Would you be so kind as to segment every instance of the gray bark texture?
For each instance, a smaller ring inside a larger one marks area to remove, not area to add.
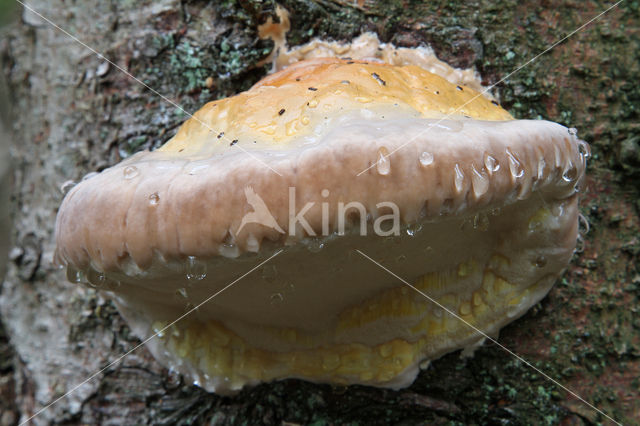
[[[107,370],[99,371],[139,343],[111,303],[95,290],[68,283],[63,271],[53,267],[53,229],[64,183],[110,166],[137,151],[155,148],[170,138],[185,118],[181,112],[19,3],[1,2],[2,9],[15,8],[0,40],[3,105],[10,105],[1,135],[11,143],[0,145],[0,236],[1,274],[7,270],[0,292],[0,426],[18,424],[34,415],[33,424],[595,424],[608,420],[493,344],[484,346],[470,360],[453,353],[434,362],[408,389],[393,391],[356,386],[336,387],[291,380],[261,385],[229,398],[209,394],[158,365],[143,346]],[[639,186],[640,167],[638,2],[628,0],[497,87],[502,103],[518,118],[545,118],[580,129],[580,136],[592,144],[594,154],[582,209],[592,228],[570,268],[545,300],[502,332],[501,342],[621,422],[636,423],[640,418],[640,324],[637,314],[640,295]],[[271,52],[273,43],[257,38],[257,26],[275,13],[275,1],[233,0],[210,2],[192,0],[96,1],[29,0],[27,5],[189,112],[194,112],[206,102],[247,89],[268,71],[257,64]],[[441,58],[456,66],[476,66],[487,84],[494,83],[611,5],[601,1],[476,1],[463,2],[284,0],[280,3],[291,12],[290,46],[305,42],[315,36],[346,41],[365,31],[375,31],[383,41],[411,47],[429,43]]]

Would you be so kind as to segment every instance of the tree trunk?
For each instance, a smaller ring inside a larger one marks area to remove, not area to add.
[[[27,9],[20,8],[0,43],[1,58],[13,118],[6,123],[13,132],[11,150],[13,185],[10,208],[13,223],[7,249],[10,257],[0,295],[0,425],[16,424],[38,413],[33,423],[187,424],[384,423],[588,423],[604,421],[604,417],[498,347],[486,344],[472,359],[461,359],[456,352],[432,363],[409,388],[397,392],[357,386],[343,388],[290,380],[250,388],[231,398],[206,393],[158,365],[144,347],[137,350],[120,363],[100,373],[64,398],[56,400],[138,343],[112,304],[95,291],[68,283],[63,272],[52,265],[54,222],[63,184],[112,165],[136,151],[157,147],[171,137],[185,118],[175,108]],[[500,342],[614,418],[627,423],[640,420],[640,320],[638,316],[640,289],[640,129],[638,113],[640,102],[640,39],[638,2],[626,1],[498,85],[500,101],[518,118],[544,118],[580,129],[579,136],[592,144],[593,154],[581,210],[592,227],[570,267],[545,300],[503,331]],[[273,43],[257,39],[257,26],[275,13],[275,1],[242,0],[217,2],[167,0],[138,2],[85,0],[81,2],[33,0],[26,4],[191,113],[206,102],[247,89],[268,70],[256,65],[270,53]],[[382,40],[404,46],[431,45],[442,60],[459,67],[476,66],[486,83],[493,84],[610,6],[601,1],[504,1],[499,6],[488,0],[461,2],[284,0],[280,3],[291,12],[290,46],[316,37],[348,40],[364,31],[375,31]],[[0,229],[7,224],[0,207]]]

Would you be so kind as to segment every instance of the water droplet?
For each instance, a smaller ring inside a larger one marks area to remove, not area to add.
[[[489,176],[493,176],[491,175],[496,172],[500,169],[500,165],[497,159],[496,159],[492,156],[488,154],[485,154],[484,159],[484,164]]]
[[[322,239],[318,238],[309,238],[306,242],[306,246],[309,251],[313,253],[317,253],[321,251],[324,246]]]
[[[361,116],[366,119],[370,119],[374,117],[375,115],[376,114],[372,111],[368,109],[364,108],[365,109],[361,109],[360,112]]]
[[[420,162],[423,166],[428,166],[432,164],[434,161],[434,155],[429,152],[425,151],[420,154],[419,160]]]
[[[134,166],[128,166],[123,169],[123,174],[125,179],[132,179],[139,175],[139,170]]]
[[[441,214],[443,215],[451,213],[453,211],[454,203],[453,199],[449,198],[448,198],[443,201],[443,202],[441,206],[440,213]]]
[[[82,181],[85,181],[94,177],[95,176],[96,176],[100,173],[96,172],[91,172],[82,177]]]
[[[385,358],[387,358],[392,355],[393,351],[393,346],[390,344],[383,344],[379,346],[378,350],[381,356]]]
[[[164,337],[164,331],[165,325],[163,322],[159,321],[155,321],[152,325],[152,330],[154,334],[160,338]]]
[[[544,175],[544,171],[546,166],[546,162],[544,158],[542,157],[538,160],[537,171],[537,177],[538,179],[542,179]]]
[[[153,206],[158,205],[160,198],[157,192],[155,192],[149,196],[149,204]]]
[[[509,161],[509,167],[512,177],[515,179],[522,177],[524,174],[524,169],[521,163],[511,151],[511,150],[507,148],[506,153],[508,157]]]
[[[405,261],[406,260],[406,256],[405,255],[401,255],[397,257],[396,262],[400,263]]]
[[[197,164],[190,168],[189,172],[187,173],[190,175],[195,175],[209,168],[211,166],[208,164]]]
[[[574,164],[570,161],[562,175],[562,179],[566,182],[570,183],[574,181],[577,177],[578,173],[577,168],[573,165]]]
[[[247,248],[248,251],[256,253],[258,252],[260,248],[260,244],[257,239],[253,234],[250,234],[247,238],[246,244]]]
[[[270,303],[272,306],[276,306],[281,304],[283,302],[284,298],[282,294],[283,293],[275,293],[270,296]]]
[[[542,267],[546,266],[547,262],[547,260],[544,256],[540,256],[536,258],[535,262],[535,266],[542,268]]]
[[[60,186],[60,190],[63,195],[66,195],[67,192],[76,185],[76,182],[72,180],[67,180]]]
[[[590,145],[586,142],[582,140],[578,140],[578,151],[583,159],[585,160],[591,157],[591,150]]]
[[[486,213],[479,213],[474,216],[473,221],[473,228],[484,232],[488,230],[490,223],[489,219]]]
[[[206,276],[206,264],[200,261],[194,256],[188,256],[186,268],[186,278],[190,281],[198,281],[203,280]]]
[[[240,255],[240,251],[238,247],[235,243],[231,242],[224,242],[218,247],[218,251],[222,256],[230,258],[234,258],[239,256]]]
[[[406,231],[407,235],[412,236],[414,236],[418,234],[422,229],[422,224],[418,223],[416,223],[409,225],[406,229]]]
[[[105,285],[107,281],[107,279],[104,273],[98,271],[92,268],[90,268],[87,273],[87,279],[90,284],[94,287],[97,288],[101,287]]]
[[[475,197],[478,198],[485,194],[488,191],[490,182],[487,176],[483,173],[476,170],[475,165],[472,165],[472,175],[471,173],[472,181],[472,185]]]
[[[449,120],[442,122],[442,121],[436,124],[430,124],[429,127],[435,127],[436,130],[441,129],[447,131],[456,133],[461,131],[464,127],[464,123],[460,120]],[[455,109],[452,108],[451,113],[455,113]]]
[[[180,296],[185,299],[189,298],[188,297],[187,289],[183,287],[176,290],[176,294]]]
[[[551,211],[551,212],[554,216],[559,217],[563,215],[564,213],[564,206],[559,204],[557,205],[552,206]]]
[[[471,312],[471,306],[469,302],[463,302],[459,307],[459,311],[460,315],[466,316],[470,314]]]
[[[574,250],[574,253],[581,253],[584,251],[585,245],[585,241],[582,235],[579,234],[577,237],[576,242],[576,246]]]
[[[458,193],[462,192],[464,188],[464,177],[465,177],[461,169],[460,168],[459,164],[456,164],[454,168],[455,173],[454,182],[455,188]]]
[[[262,268],[262,277],[266,282],[271,283],[275,282],[276,279],[278,274],[277,269],[275,265],[267,265]]]
[[[580,213],[579,212],[578,219],[578,226],[579,230],[578,231],[580,235],[585,235],[589,233],[590,227],[589,223],[586,217]]]
[[[557,145],[554,145],[554,151],[555,167],[558,168],[562,163],[562,156],[560,150]]]
[[[323,356],[322,359],[322,366],[325,371],[330,371],[335,369],[340,366],[340,358],[339,354],[335,353],[331,352],[333,353],[328,353]]]
[[[576,136],[578,134],[578,130],[575,128],[569,128],[568,131],[569,134],[573,136]]]
[[[317,107],[318,103],[317,100],[313,99],[309,101],[307,105],[311,108],[313,108]]]
[[[86,277],[83,271],[77,269],[72,266],[68,265],[70,266],[67,266],[66,274],[68,281],[72,282],[73,283],[78,283],[78,284],[87,282]]]
[[[524,303],[524,301],[520,301],[517,305],[506,312],[507,317],[509,318],[513,318],[519,314],[521,313],[521,308]]]
[[[377,170],[380,175],[389,175],[391,166],[390,163],[389,154],[388,150],[384,147],[379,149],[378,154],[379,156],[377,162]]]

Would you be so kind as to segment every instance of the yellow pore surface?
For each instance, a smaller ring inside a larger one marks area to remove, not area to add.
[[[248,382],[266,381],[287,377],[295,377],[346,384],[351,383],[385,384],[416,363],[455,348],[457,344],[475,331],[448,310],[479,329],[485,330],[515,308],[528,301],[538,284],[525,288],[518,288],[497,274],[496,270],[511,264],[508,258],[495,253],[483,269],[473,258],[451,270],[425,274],[414,286],[434,298],[445,310],[406,286],[398,287],[384,292],[360,305],[346,310],[340,316],[335,334],[360,328],[379,320],[412,319],[411,335],[416,337],[410,341],[399,338],[374,346],[352,343],[318,346],[313,336],[306,335],[292,328],[271,330],[274,339],[304,347],[297,350],[281,352],[255,348],[217,321],[193,321],[169,328],[161,337],[170,350],[191,363],[203,373],[213,377],[222,377],[230,383],[232,389],[238,389]],[[475,283],[463,294],[447,292],[448,288],[454,287],[461,281]],[[155,330],[163,330],[165,323],[157,322],[152,325]]]

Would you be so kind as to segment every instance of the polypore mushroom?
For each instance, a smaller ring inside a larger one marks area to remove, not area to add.
[[[485,333],[493,334],[526,311],[546,294],[573,253],[578,231],[577,186],[585,171],[586,145],[564,126],[541,120],[514,120],[504,109],[467,86],[457,86],[418,67],[326,58],[299,62],[262,80],[247,92],[207,104],[182,126],[176,136],[156,151],[139,153],[76,186],[65,196],[56,221],[57,255],[75,282],[86,278],[109,293],[136,333],[145,338],[239,278],[276,253],[282,252],[165,331],[148,345],[155,357],[211,391],[231,392],[249,384],[290,377],[322,382],[361,384],[397,388],[412,383],[421,361],[476,344],[482,335],[356,253],[359,249]]]

